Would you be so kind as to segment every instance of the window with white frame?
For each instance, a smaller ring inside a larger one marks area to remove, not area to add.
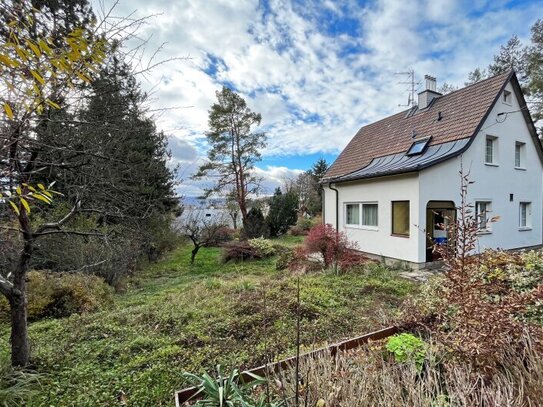
[[[524,157],[525,143],[520,142],[516,142],[515,145],[515,168],[524,168]]]
[[[348,226],[359,226],[375,228],[378,226],[378,204],[373,202],[367,203],[349,203],[345,205],[345,224]]]
[[[487,136],[486,138],[485,151],[485,163],[488,164],[497,164],[497,138],[493,136]]]
[[[346,204],[345,208],[346,210],[345,217],[345,221],[346,225],[351,226],[359,226],[360,224],[360,204],[358,203],[349,203],[351,204]]]
[[[484,231],[488,232],[491,230],[490,227],[489,214],[491,211],[491,201],[477,201],[475,205],[475,212],[478,227],[479,231]]]
[[[362,226],[373,227],[378,227],[378,203],[362,203]]]
[[[523,229],[527,229],[531,228],[531,203],[529,202],[520,202],[519,207],[519,228]]]

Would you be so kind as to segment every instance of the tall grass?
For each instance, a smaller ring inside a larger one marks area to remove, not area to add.
[[[7,407],[24,406],[29,398],[36,395],[40,389],[39,375],[35,373],[28,371],[13,369],[8,359],[4,358],[0,360],[0,406]]]
[[[405,406],[420,407],[426,406],[439,407],[451,406],[460,407],[489,406],[540,406],[543,399],[543,354],[535,350],[536,346],[531,346],[529,338],[524,338],[525,344],[523,353],[519,355],[517,346],[512,343],[499,367],[490,375],[486,375],[468,363],[459,363],[439,359],[439,355],[430,353],[421,373],[414,364],[400,364],[388,359],[381,346],[370,346],[358,352],[338,355],[334,362],[329,354],[322,354],[315,358],[301,361],[299,378],[302,383],[302,389],[299,397],[301,406],[374,406],[401,407]],[[294,369],[279,372],[275,378],[276,390],[283,399],[290,401],[295,399],[295,378]]]

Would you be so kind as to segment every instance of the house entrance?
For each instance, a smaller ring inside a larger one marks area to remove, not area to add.
[[[450,201],[429,201],[427,205],[426,214],[426,261],[428,262],[435,261],[440,259],[440,255],[433,252],[433,246],[435,243],[440,244],[446,244],[449,238],[447,234],[447,225],[456,220],[456,210],[454,202]]]

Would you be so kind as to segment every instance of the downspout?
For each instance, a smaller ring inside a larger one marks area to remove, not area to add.
[[[339,231],[339,190],[334,187],[332,187],[332,183],[329,183],[328,186],[331,190],[335,191],[336,199],[336,224],[335,226],[337,231]]]
[[[335,232],[336,240],[336,247],[338,246],[339,242],[339,190],[334,187],[332,187],[332,183],[329,183],[328,186],[331,190],[335,191],[336,199],[336,234]],[[336,274],[339,272],[338,265],[338,260],[337,255],[334,261],[334,267]]]

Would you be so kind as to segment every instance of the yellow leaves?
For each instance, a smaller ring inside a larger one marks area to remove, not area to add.
[[[14,118],[14,114],[10,106],[6,101],[3,106],[6,114],[9,118],[9,119],[13,120]]]
[[[22,197],[21,196],[20,201],[22,205],[28,214],[29,213],[32,211],[30,211],[30,207],[27,201]]]
[[[20,214],[19,208],[17,206],[14,202],[10,200],[11,201],[8,201],[14,212],[19,216]]]
[[[34,53],[38,58],[41,57],[41,51],[39,47],[30,40],[28,39],[25,41],[28,46]]]
[[[47,204],[51,204],[52,200],[49,198],[39,193],[35,194],[32,194],[33,198],[35,198],[41,201],[46,203]]]
[[[54,102],[49,99],[46,99],[46,103],[52,107],[58,110],[59,109],[61,108],[58,104]]]
[[[27,51],[16,45],[13,45],[14,48],[19,57],[25,62],[28,62],[29,58]]]
[[[5,90],[11,93],[0,102],[0,112],[3,108],[7,119],[16,120],[26,112],[27,116],[43,114],[47,108],[62,109],[58,101],[63,99],[63,95],[77,89],[77,83],[90,83],[105,59],[108,48],[108,42],[102,38],[95,38],[92,32],[85,28],[79,27],[70,32],[62,41],[54,41],[49,37],[35,38],[29,20],[26,15],[17,21],[13,20],[5,27],[7,34],[4,42],[0,44],[0,79]]]
[[[87,76],[80,72],[77,72],[76,74],[78,78],[87,83],[90,83],[91,81],[91,79]]]
[[[36,71],[35,70],[31,70],[30,72],[32,75],[40,84],[45,85],[45,81],[43,77]]]
[[[37,184],[37,188],[27,183],[23,183],[15,188],[15,195],[8,191],[7,190],[5,196],[7,202],[15,213],[19,216],[21,214],[21,210],[24,209],[24,213],[31,213],[31,203],[39,201],[49,205],[53,202],[53,194],[63,195],[46,187],[42,184]],[[1,194],[0,194],[0,199],[5,197]]]
[[[0,54],[0,63],[7,66],[16,67],[20,66],[19,62],[10,58],[6,55]]]
[[[45,40],[41,39],[38,42],[40,48],[42,52],[44,52],[47,56],[51,57],[53,55],[53,51],[51,49],[47,44]]]

